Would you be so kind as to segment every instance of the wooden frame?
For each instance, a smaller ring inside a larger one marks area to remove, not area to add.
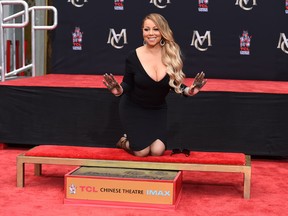
[[[118,168],[132,168],[143,169],[164,170],[201,171],[220,172],[224,172],[243,173],[244,177],[243,186],[243,197],[246,199],[250,199],[251,172],[251,158],[248,154],[246,156],[244,165],[238,165],[216,164],[205,164],[183,163],[173,163],[134,161],[107,160],[87,159],[68,158],[50,157],[45,157],[25,156],[25,153],[24,153],[17,156],[17,187],[24,187],[25,181],[25,164],[34,164],[34,174],[40,177],[42,169],[42,164],[52,164],[65,165],[86,166],[105,167]]]

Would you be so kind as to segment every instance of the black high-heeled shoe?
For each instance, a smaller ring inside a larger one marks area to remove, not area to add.
[[[179,154],[182,153],[187,157],[191,156],[190,155],[190,150],[188,149],[181,149],[183,150],[179,149],[172,149],[172,151],[170,155],[171,156],[175,154]]]

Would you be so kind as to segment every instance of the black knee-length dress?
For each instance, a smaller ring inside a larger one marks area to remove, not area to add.
[[[171,88],[169,85],[169,75],[167,74],[162,80],[158,81],[153,80],[145,71],[137,55],[136,50],[134,50],[126,57],[126,70],[121,85],[124,91],[120,99],[119,108],[120,117],[123,127],[129,141],[130,148],[134,151],[138,151],[144,149],[157,139],[160,139],[166,146],[167,140],[167,105],[165,99]]]

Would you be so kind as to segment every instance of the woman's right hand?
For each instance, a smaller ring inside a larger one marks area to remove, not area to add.
[[[123,90],[120,84],[117,82],[112,74],[108,74],[106,72],[103,76],[104,78],[103,82],[104,84],[108,89],[109,90],[116,96],[120,96],[123,92]]]

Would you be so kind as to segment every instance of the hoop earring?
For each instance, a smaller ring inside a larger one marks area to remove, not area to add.
[[[145,40],[143,40],[143,45],[145,46],[147,44]]]
[[[165,40],[161,39],[160,41],[160,45],[163,47],[166,43]]]

